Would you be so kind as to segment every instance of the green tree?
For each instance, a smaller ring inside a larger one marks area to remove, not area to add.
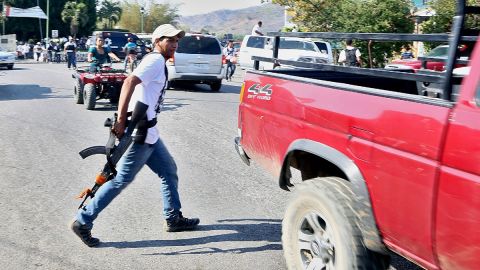
[[[152,32],[158,25],[166,23],[175,24],[179,16],[177,7],[173,6],[168,3],[164,4],[159,4],[154,0],[150,0],[146,5],[142,5],[137,1],[130,1],[124,0],[121,4],[122,12],[120,20],[118,24],[121,28],[126,29],[132,32],[141,32],[142,15],[140,11],[142,7],[148,7],[144,12],[143,16],[144,32]]]
[[[104,29],[108,27],[111,29],[116,24],[120,21],[120,18],[122,13],[122,9],[119,3],[112,0],[103,0],[101,3],[100,8],[97,15],[98,20],[103,24]]]
[[[366,33],[370,32],[383,33],[411,33],[414,28],[414,23],[410,17],[410,12],[412,5],[410,0],[273,0],[274,3],[289,6],[294,14],[293,20],[303,31],[322,32],[353,32]],[[359,47],[362,52],[362,57],[366,63],[370,63],[374,66],[382,66],[387,58],[391,56],[393,52],[399,50],[402,44],[397,42],[397,43],[376,42],[369,45],[367,41],[356,41],[355,46]]]
[[[62,20],[66,23],[70,23],[70,32],[72,36],[76,36],[80,27],[82,27],[86,25],[89,19],[87,11],[87,5],[81,2],[79,3],[70,1],[65,4],[65,5],[63,10],[61,14]]]
[[[424,33],[441,33],[450,32],[453,20],[456,10],[456,0],[435,0],[431,3],[430,7],[434,10],[436,14],[426,21],[421,24],[421,27]],[[469,15],[468,14],[465,27],[470,28],[480,28],[480,19],[479,15]],[[470,0],[466,2],[470,5],[480,5],[480,0]]]

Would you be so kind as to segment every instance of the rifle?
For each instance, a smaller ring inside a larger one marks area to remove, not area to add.
[[[127,129],[117,145],[115,145],[116,137],[112,130],[112,129],[117,121],[117,113],[114,114],[113,118],[107,118],[104,124],[105,127],[109,127],[110,131],[110,135],[106,146],[93,146],[85,149],[79,152],[80,156],[84,159],[92,155],[99,154],[105,154],[107,161],[102,170],[96,175],[95,182],[92,188],[86,188],[78,195],[78,199],[84,198],[78,208],[79,209],[85,207],[85,203],[88,198],[93,198],[98,189],[101,186],[108,181],[114,178],[117,172],[115,168],[117,163],[131,144],[133,140],[132,135],[133,130],[135,129],[141,120],[145,118],[148,105],[138,101],[132,113],[131,118],[127,123]]]

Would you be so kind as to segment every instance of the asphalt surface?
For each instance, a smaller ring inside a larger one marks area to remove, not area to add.
[[[163,112],[159,116],[157,125],[162,138],[177,162],[180,181],[179,189],[185,217],[196,216],[202,220],[198,231],[177,233],[162,232],[162,202],[158,178],[146,167],[141,171],[133,183],[102,212],[95,223],[93,234],[103,242],[98,248],[87,248],[66,226],[74,216],[79,203],[74,197],[84,188],[92,186],[95,174],[103,167],[103,157],[97,156],[82,160],[77,152],[87,147],[106,144],[108,133],[102,122],[117,109],[104,101],[99,102],[95,111],[88,111],[81,105],[74,104],[72,72],[63,64],[16,64],[15,70],[0,70],[0,217],[0,262],[3,269],[285,269],[281,243],[281,220],[289,193],[281,190],[273,177],[255,164],[249,167],[242,163],[234,150],[233,139],[237,133],[237,111],[242,72],[238,71],[232,82],[226,82],[219,93],[211,92],[207,86],[189,86],[168,91]],[[394,258],[394,269],[417,269],[405,260]]]

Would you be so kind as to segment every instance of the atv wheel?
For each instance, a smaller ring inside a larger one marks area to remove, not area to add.
[[[74,99],[76,104],[82,104],[84,103],[83,96],[83,86],[80,80],[76,79],[74,83]]]
[[[307,181],[296,185],[286,211],[282,224],[282,241],[286,262],[289,269],[334,269],[338,270],[359,269],[385,269],[389,267],[373,253],[367,249],[363,243],[362,235],[358,227],[359,217],[354,210],[354,195],[348,185],[348,181],[334,177],[325,177]]]
[[[210,86],[211,90],[217,92],[221,89],[222,83],[222,81],[220,80],[216,81],[215,81],[210,84]]]
[[[92,110],[95,108],[96,98],[96,92],[95,85],[90,83],[89,83],[84,86],[83,97],[84,103],[87,110]]]

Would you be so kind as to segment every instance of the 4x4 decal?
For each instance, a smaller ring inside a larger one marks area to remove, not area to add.
[[[248,94],[247,98],[252,98],[256,99],[269,100],[271,99],[272,89],[272,85],[271,84],[267,84],[263,86],[262,86],[259,84],[254,84],[248,88]]]

